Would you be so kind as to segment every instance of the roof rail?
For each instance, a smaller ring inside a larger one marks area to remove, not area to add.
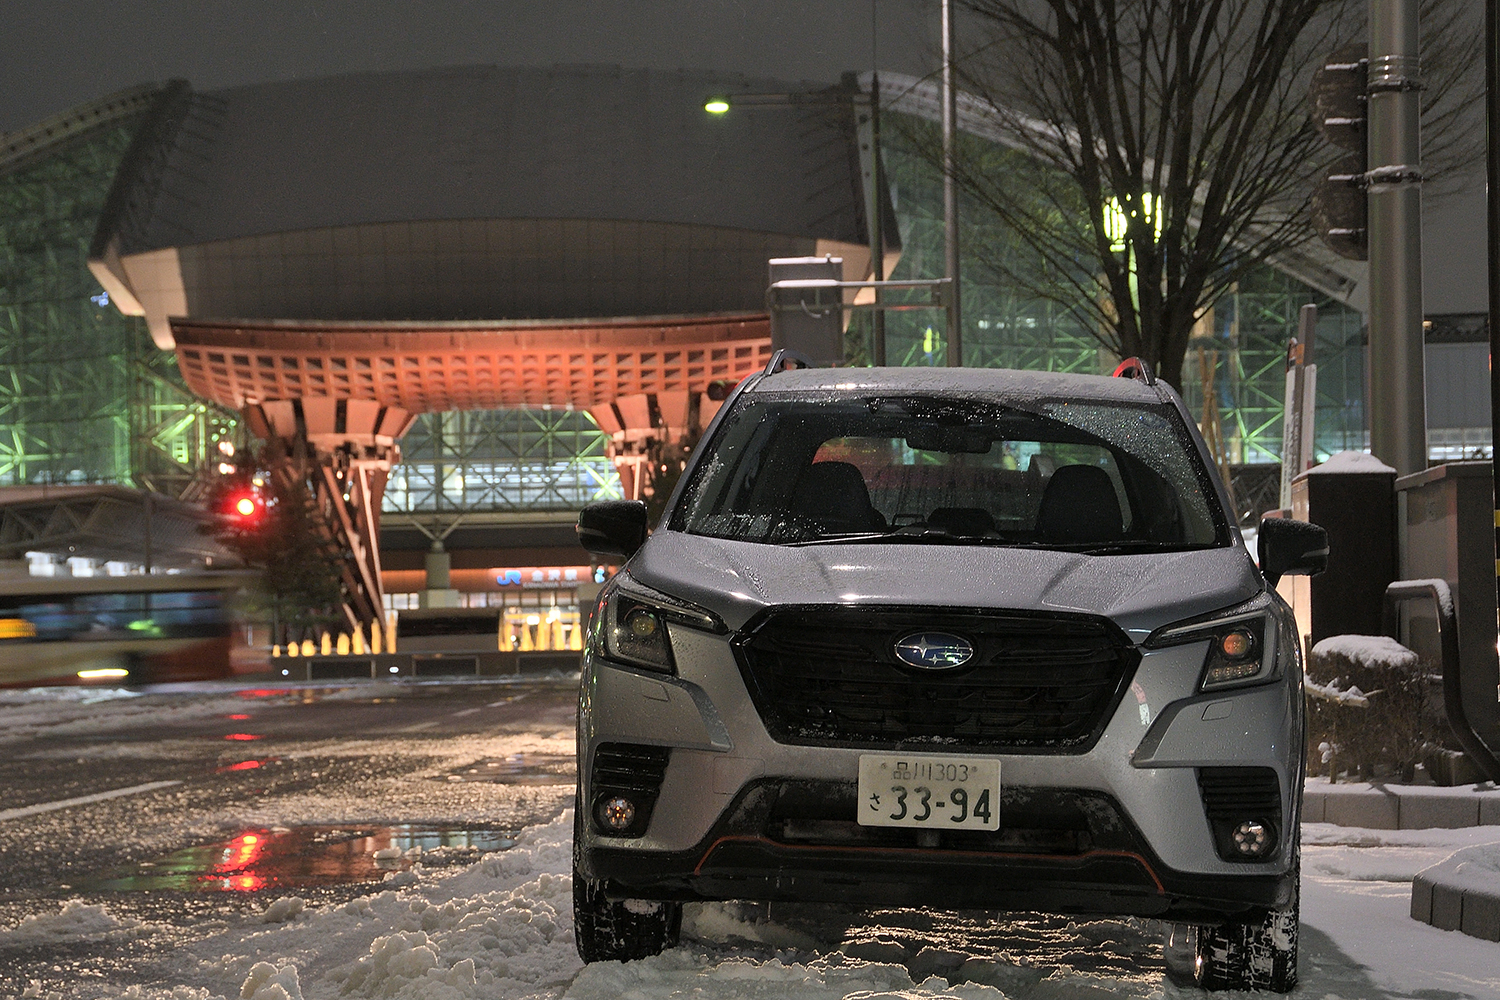
[[[1132,378],[1143,383],[1148,386],[1154,386],[1157,380],[1148,362],[1135,356],[1122,360],[1112,373],[1113,377]]]
[[[807,355],[789,348],[780,348],[775,351],[763,371],[763,375],[769,376],[793,366],[798,369],[818,367]]]

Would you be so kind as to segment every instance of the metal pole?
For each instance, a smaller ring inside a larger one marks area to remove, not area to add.
[[[154,499],[152,491],[147,487],[144,496],[144,512],[145,516],[144,537],[144,573],[149,576],[153,571],[153,537]]]
[[[952,0],[942,0],[943,63],[942,70],[942,118],[945,238],[945,274],[950,280],[949,293],[951,297],[947,309],[947,363],[951,368],[963,365],[960,298],[957,194],[955,187],[955,156],[956,106],[953,64],[954,46],[954,26]]]
[[[1369,303],[1371,452],[1405,476],[1427,469],[1420,214],[1421,190],[1419,112],[1420,66],[1418,0],[1372,0],[1370,8],[1370,43],[1368,125],[1368,188],[1370,299]]]
[[[878,71],[873,71],[871,81],[872,172],[874,193],[872,201],[871,226],[872,276],[877,282],[885,279],[883,244],[884,240],[883,225],[884,181],[881,150],[880,101]],[[886,336],[884,312],[878,308],[872,312],[872,364],[877,367],[886,366]],[[881,291],[877,286],[874,290],[874,301],[878,306],[881,301]]]
[[[1495,478],[1495,502],[1496,550],[1500,555],[1500,455],[1495,446],[1500,426],[1500,373],[1495,362],[1500,353],[1500,154],[1496,148],[1496,140],[1500,135],[1500,14],[1497,10],[1497,0],[1487,0],[1485,25],[1487,166],[1488,294],[1488,330],[1490,345],[1490,382],[1492,425],[1492,471]],[[1497,559],[1497,588],[1500,588],[1500,559]]]

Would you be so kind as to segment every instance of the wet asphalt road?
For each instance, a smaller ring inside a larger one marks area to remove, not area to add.
[[[577,694],[576,676],[505,683],[360,683],[306,688],[195,685],[188,689],[148,689],[98,703],[0,700],[0,926],[14,926],[29,915],[56,911],[63,901],[105,902],[116,915],[179,927],[190,937],[195,924],[261,909],[290,888],[312,903],[345,899],[382,888],[364,853],[360,877],[278,885],[275,856],[260,858],[267,867],[236,870],[244,891],[212,891],[206,876],[189,870],[196,851],[222,857],[221,845],[244,849],[240,840],[295,824],[297,816],[352,809],[365,814],[365,822],[298,832],[303,842],[333,856],[354,835],[371,835],[342,848],[345,855],[389,843],[482,843],[554,817],[571,801],[571,758]],[[0,951],[0,995],[23,988],[29,977],[55,968],[108,971],[113,985],[128,981],[129,950],[104,963],[85,946]],[[187,880],[170,889],[118,878],[153,873],[163,865],[183,868]],[[408,822],[430,835],[427,840],[390,839],[389,829]],[[462,829],[433,830],[432,817],[463,815]],[[123,791],[131,793],[73,804],[66,801]],[[98,888],[111,878],[113,886],[142,884],[131,891]]]

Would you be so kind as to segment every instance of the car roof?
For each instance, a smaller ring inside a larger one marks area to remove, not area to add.
[[[1164,401],[1158,390],[1134,378],[997,368],[891,367],[883,368],[812,368],[783,370],[757,380],[748,390],[757,393],[859,394],[892,392],[925,395],[970,395],[1011,399],[1055,399],[1134,403],[1159,403]]]

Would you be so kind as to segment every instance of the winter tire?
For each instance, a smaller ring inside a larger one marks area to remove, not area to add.
[[[1192,950],[1186,947],[1193,938],[1182,925],[1170,925],[1164,943],[1168,979],[1179,985],[1198,985],[1207,990],[1263,990],[1278,993],[1290,993],[1297,983],[1300,877],[1300,866],[1294,870],[1293,897],[1286,908],[1269,912],[1259,919],[1244,922],[1230,921],[1221,926],[1197,928]]]
[[[578,867],[578,831],[575,819],[573,879],[574,928],[577,951],[585,964],[600,961],[630,961],[653,956],[677,944],[682,920],[681,903],[639,900],[612,900],[607,897],[603,881],[584,878]]]

